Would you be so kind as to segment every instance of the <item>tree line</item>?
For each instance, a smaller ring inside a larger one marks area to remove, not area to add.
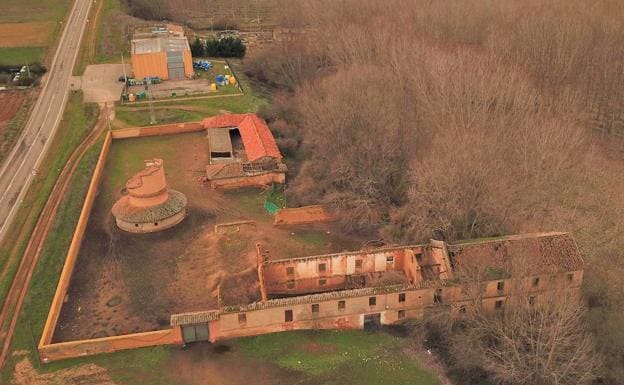
[[[584,289],[587,311],[571,314],[581,340],[591,331],[591,346],[602,358],[603,366],[578,380],[532,377],[537,383],[556,384],[601,382],[617,384],[624,371],[624,338],[612,335],[613,325],[624,323],[624,287],[616,274],[624,267],[623,246],[624,207],[621,197],[624,181],[621,174],[624,125],[621,115],[624,102],[623,72],[624,6],[616,0],[600,0],[588,8],[582,0],[488,2],[483,0],[455,1],[306,0],[289,7],[284,23],[293,32],[266,48],[251,52],[244,61],[245,74],[273,90],[271,104],[262,110],[289,162],[289,202],[295,204],[326,203],[341,211],[345,230],[381,235],[388,242],[419,242],[431,238],[453,240],[532,231],[561,230],[572,231],[587,262]],[[501,380],[488,364],[487,357],[479,356],[479,367],[502,383],[524,383],[511,377]],[[548,317],[572,313],[551,308],[545,307]]]
[[[204,40],[196,37],[190,46],[191,52],[193,57],[221,57],[228,58],[233,57],[240,58],[245,57],[246,47],[240,38],[230,37],[226,37],[219,39],[212,39]]]

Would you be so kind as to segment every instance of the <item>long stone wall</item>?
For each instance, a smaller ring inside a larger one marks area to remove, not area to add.
[[[339,218],[324,206],[320,205],[313,205],[311,206],[306,206],[295,208],[286,208],[278,210],[275,215],[274,220],[274,225],[290,225],[323,222],[329,222],[337,220]]]
[[[39,344],[40,349],[46,345],[51,344],[53,335],[60,313],[61,308],[68,289],[71,278],[82,242],[88,221],[91,212],[105,164],[106,159],[109,152],[112,141],[112,134],[108,132],[105,138],[83,205],[79,218],[65,261],[52,303]]]
[[[39,354],[42,362],[46,363],[58,360],[112,352],[123,350],[154,346],[182,344],[183,342],[180,327],[174,327],[172,328],[163,330],[148,332],[101,338],[66,342],[50,344],[39,346]]]
[[[136,127],[112,130],[111,132],[113,139],[120,139],[138,137],[166,135],[200,131],[204,130],[202,122],[190,122],[186,123],[181,123],[140,127]]]

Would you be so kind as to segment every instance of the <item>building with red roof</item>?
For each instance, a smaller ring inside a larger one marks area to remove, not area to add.
[[[207,132],[210,156],[210,163],[206,168],[206,177],[213,188],[222,187],[238,187],[256,185],[265,185],[273,183],[284,183],[285,179],[286,166],[282,163],[282,156],[275,140],[266,122],[255,114],[249,113],[247,114],[225,114],[204,119],[203,125]]]

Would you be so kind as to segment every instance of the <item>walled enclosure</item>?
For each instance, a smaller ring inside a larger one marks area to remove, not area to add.
[[[513,285],[522,282],[537,302],[551,290],[563,288],[574,293],[579,293],[583,275],[583,262],[571,236],[566,233],[533,234],[454,244],[434,241],[421,245],[391,247],[307,257],[271,260],[259,245],[257,256],[257,270],[263,300],[246,305],[220,305],[218,309],[171,315],[171,328],[158,331],[51,344],[53,334],[68,287],[112,139],[204,130],[198,122],[112,131],[107,134],[66,259],[39,345],[39,353],[43,362],[132,348],[189,342],[186,338],[189,328],[206,328],[207,333],[199,338],[212,341],[279,331],[316,328],[364,328],[368,323],[391,324],[410,318],[420,318],[433,306],[447,306],[460,311],[468,306],[469,302],[456,273],[461,266],[491,266],[491,272],[484,277],[483,306],[492,311],[501,310],[512,293]],[[510,262],[519,253],[530,257],[531,268],[515,277]]]

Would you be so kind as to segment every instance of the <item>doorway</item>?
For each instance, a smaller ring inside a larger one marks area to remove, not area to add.
[[[188,325],[182,326],[182,331],[184,343],[189,343],[201,341],[205,341],[209,340],[209,333],[208,324],[206,323],[204,324]]]
[[[379,313],[374,313],[372,314],[368,314],[364,316],[364,330],[376,330],[380,328],[381,326],[381,314]]]

